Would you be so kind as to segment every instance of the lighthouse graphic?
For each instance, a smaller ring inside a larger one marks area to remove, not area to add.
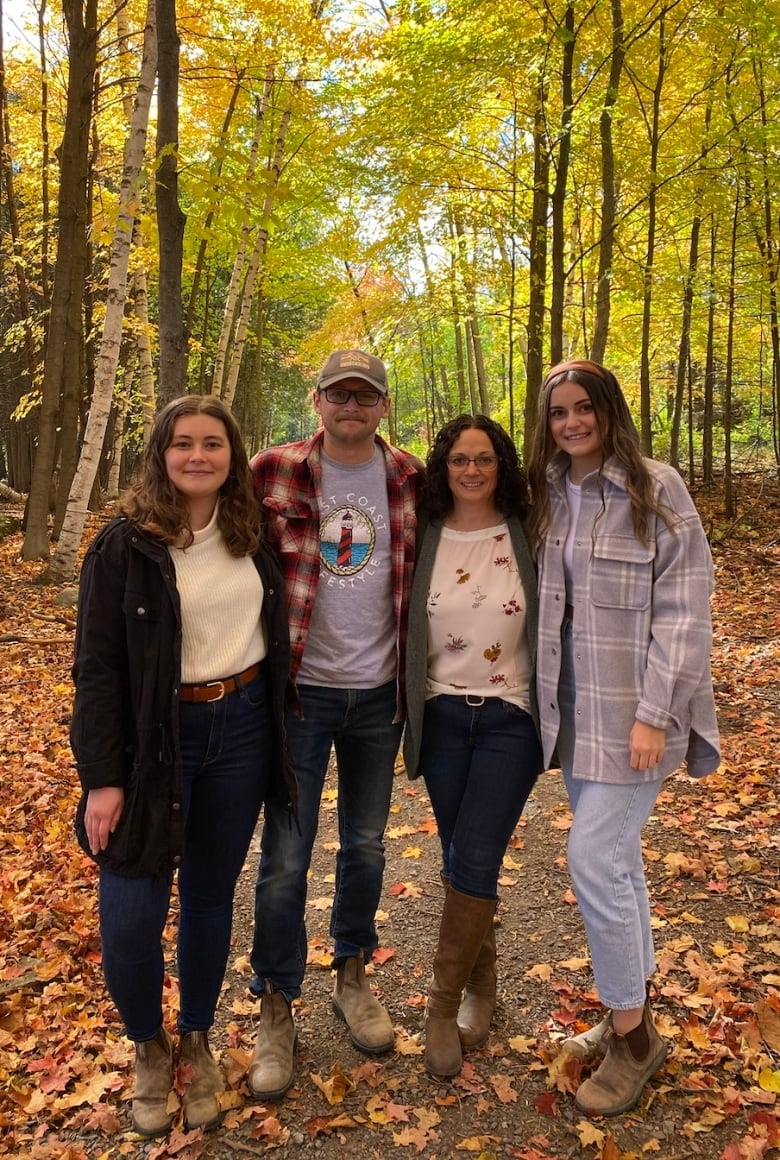
[[[360,571],[371,559],[375,546],[376,532],[372,522],[358,507],[342,506],[329,513],[322,523],[320,530],[321,560],[324,567],[334,575],[342,576],[353,575]]]

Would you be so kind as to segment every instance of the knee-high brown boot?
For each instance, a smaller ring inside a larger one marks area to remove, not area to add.
[[[462,1049],[467,1050],[481,1046],[487,1039],[496,1004],[497,986],[496,960],[497,956],[495,925],[492,921],[480,947],[471,974],[466,982],[464,995],[458,1011],[457,1023]],[[446,894],[450,887],[449,879],[440,871],[441,880]]]
[[[465,993],[458,1012],[457,1024],[462,1046],[466,1050],[481,1046],[487,1039],[496,1004],[497,982],[496,957],[497,956],[495,926],[492,919],[478,952],[477,957],[465,987]]]
[[[449,886],[446,892],[425,1018],[425,1067],[431,1074],[448,1077],[458,1074],[462,1066],[462,1052],[457,1017],[462,991],[471,974],[481,946],[492,924],[497,901],[463,894]]]

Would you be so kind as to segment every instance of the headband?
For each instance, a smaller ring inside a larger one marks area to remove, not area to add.
[[[559,363],[548,372],[543,382],[543,388],[548,384],[550,380],[570,371],[582,371],[594,375],[608,385],[609,381],[604,368],[598,364],[589,360],[583,359],[575,359]]]

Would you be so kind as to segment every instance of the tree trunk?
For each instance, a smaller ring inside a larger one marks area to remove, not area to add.
[[[178,116],[179,40],[177,29],[175,0],[156,0],[156,18],[158,53],[157,136],[156,147],[158,166],[155,190],[159,241],[159,376],[158,405],[163,405],[184,392],[187,356],[187,335],[183,320],[182,275],[183,238],[186,219],[180,207],[178,197],[178,156],[179,134]]]
[[[112,242],[105,317],[94,390],[81,455],[71,488],[65,517],[57,548],[50,563],[49,576],[55,582],[73,576],[91,492],[98,470],[110,410],[122,338],[122,329],[127,290],[127,277],[131,240],[134,228],[136,188],[144,156],[149,113],[157,64],[155,18],[155,0],[149,0],[144,36],[143,57],[136,100],[124,154],[123,176],[119,194],[120,210]]]
[[[215,191],[215,203],[210,206],[203,223],[202,229],[203,235],[200,242],[188,302],[185,323],[187,333],[191,335],[208,244],[208,239],[219,205],[222,186],[220,181],[224,162],[224,147],[228,140],[228,134],[246,70],[242,67],[237,74],[235,83],[224,119],[219,143],[221,147],[218,151],[218,159],[214,169]]]
[[[727,325],[726,364],[724,377],[722,426],[724,437],[724,513],[727,519],[734,519],[736,515],[732,474],[732,408],[735,320],[737,268],[741,190],[738,178],[735,183],[732,223]]]
[[[146,269],[142,266],[135,271],[133,282],[133,308],[139,324],[136,330],[136,338],[143,422],[143,447],[145,451],[149,444],[154,421],[155,409],[155,397],[153,359],[150,337],[148,306],[147,279]]]
[[[531,439],[538,408],[538,396],[543,378],[544,336],[545,319],[544,315],[547,253],[547,223],[549,207],[549,179],[550,161],[544,113],[546,90],[544,78],[540,75],[537,87],[534,120],[534,179],[531,224],[529,276],[530,280],[527,334],[527,379],[524,415],[523,460],[528,463]]]
[[[564,342],[564,316],[566,281],[565,272],[565,253],[566,219],[565,209],[571,148],[571,131],[573,108],[573,72],[576,37],[573,0],[568,0],[564,16],[563,57],[561,71],[561,126],[554,186],[551,197],[552,236],[551,243],[550,358],[551,366],[563,360]],[[526,408],[526,430],[529,430],[528,419],[535,419],[535,406],[531,416]]]
[[[268,241],[268,232],[264,225],[259,225],[253,254],[249,264],[243,290],[242,303],[236,327],[231,353],[230,365],[221,397],[228,407],[232,407],[248,331],[250,311],[260,270],[264,267]],[[266,193],[259,215],[260,223],[270,219],[278,193],[284,151],[295,98],[302,85],[302,76],[293,81],[289,99],[280,120],[272,154],[266,169]]]
[[[659,132],[662,92],[666,66],[665,24],[663,13],[659,20],[659,54],[657,75],[653,95],[650,149],[651,158],[649,180],[647,241],[643,277],[643,298],[642,331],[640,359],[640,436],[643,453],[652,458],[653,444],[650,369],[650,333],[651,327],[657,208],[658,161],[660,141]]]
[[[69,33],[69,67],[65,127],[61,151],[61,170],[58,206],[59,236],[44,366],[37,452],[33,472],[27,514],[27,527],[22,553],[24,559],[47,558],[49,554],[48,529],[49,496],[54,464],[60,399],[68,368],[80,368],[83,339],[81,324],[81,306],[86,277],[88,156],[97,48],[97,0],[69,0],[62,0]]]
[[[599,259],[596,302],[596,312],[591,357],[597,362],[603,362],[606,349],[610,321],[612,262],[614,248],[616,211],[615,166],[612,124],[612,116],[617,103],[625,52],[623,18],[621,0],[611,0],[612,32],[612,45],[609,77],[600,120],[602,198],[599,237]]]
[[[704,484],[713,483],[713,425],[715,366],[715,334],[717,309],[716,278],[717,244],[717,223],[711,226],[710,239],[710,255],[708,296],[709,300],[707,324],[706,365],[704,388],[704,403],[702,425],[703,436],[702,441],[702,472]]]
[[[245,177],[247,192],[244,198],[240,240],[234,261],[225,301],[222,326],[217,348],[212,379],[211,394],[222,398],[228,358],[228,350],[234,330],[236,310],[244,274],[253,226],[252,200],[249,191],[256,175],[262,133],[273,88],[274,76],[271,72],[266,78],[262,100],[256,101],[254,130]]]

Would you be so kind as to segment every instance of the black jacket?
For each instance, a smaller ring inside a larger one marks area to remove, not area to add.
[[[183,832],[181,810],[182,794],[178,691],[181,668],[181,616],[174,566],[165,544],[144,532],[124,516],[113,520],[98,534],[86,554],[81,574],[73,672],[76,691],[70,735],[83,792],[76,819],[76,832],[82,848],[90,854],[83,823],[87,791],[117,785],[125,789],[125,804],[117,829],[96,860],[112,872],[127,876],[153,875],[181,862]],[[294,815],[297,801],[296,786],[285,744],[284,715],[289,679],[289,635],[283,580],[272,553],[262,543],[253,560],[265,588],[262,613],[268,646],[267,671],[270,684],[277,740],[269,796],[285,801]],[[258,767],[269,760],[269,753],[257,753]]]

